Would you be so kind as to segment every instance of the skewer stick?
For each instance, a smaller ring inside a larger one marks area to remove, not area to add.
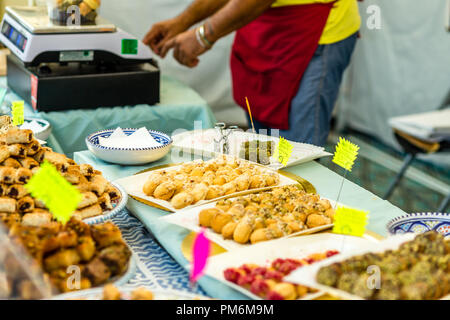
[[[251,122],[253,133],[256,134],[256,133],[253,121],[251,110],[248,98],[246,97],[245,97],[248,110]]]

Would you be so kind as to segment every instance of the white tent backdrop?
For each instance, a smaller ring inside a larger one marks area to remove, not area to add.
[[[221,40],[214,46],[214,50],[208,52],[201,57],[201,62],[197,68],[191,69],[181,66],[174,60],[171,54],[163,60],[159,60],[162,73],[177,78],[192,87],[206,99],[212,108],[217,118],[228,123],[239,124],[246,124],[244,113],[233,101],[231,93],[231,84],[229,66],[230,50],[234,35]],[[140,38],[144,36],[153,23],[166,19],[171,18],[179,13],[190,4],[191,0],[133,0],[129,1],[117,0],[102,0],[101,15],[110,20],[123,29]]]
[[[363,19],[362,36],[356,47],[352,63],[345,77],[338,103],[337,115],[340,125],[348,125],[373,135],[387,143],[396,146],[387,121],[389,117],[437,109],[450,88],[450,34],[445,29],[445,0],[366,0],[360,4],[360,11]],[[230,46],[234,37],[231,35],[217,43],[213,50],[202,56],[200,65],[192,70],[181,66],[170,56],[160,62],[162,72],[179,79],[197,90],[211,105],[218,119],[231,123],[245,123],[242,110],[234,105],[231,94],[229,63]],[[175,16],[189,4],[191,0],[103,0],[102,5],[102,15],[141,39],[153,23]],[[381,30],[369,30],[366,24],[368,16],[367,9],[371,5],[378,5],[381,10]],[[441,162],[450,163],[449,156],[439,157]]]
[[[387,121],[391,117],[428,111],[438,109],[450,89],[450,33],[445,31],[445,0],[377,0],[366,0],[360,4],[360,12],[363,19],[362,36],[358,43],[350,66],[346,75],[338,103],[338,117],[340,126],[347,125],[377,137],[389,145],[396,146],[392,132]],[[381,8],[381,30],[369,30],[366,23],[368,15],[367,8],[375,4]],[[450,166],[450,156],[448,155],[432,156],[431,159]]]

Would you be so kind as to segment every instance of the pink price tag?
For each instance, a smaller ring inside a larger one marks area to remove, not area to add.
[[[193,283],[197,282],[197,280],[203,276],[203,273],[206,267],[207,261],[210,254],[211,247],[209,239],[206,238],[204,228],[197,236],[194,243],[193,250],[193,265],[191,271],[190,277],[190,281]]]

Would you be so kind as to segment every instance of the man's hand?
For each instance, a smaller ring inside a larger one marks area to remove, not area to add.
[[[168,41],[172,40],[174,37],[187,30],[189,26],[187,26],[179,19],[174,18],[167,20],[154,24],[150,30],[143,39],[143,43],[147,45],[158,55],[164,57],[167,52],[166,50],[163,55],[160,50],[166,45]]]
[[[160,54],[163,58],[170,49],[174,48],[174,57],[179,63],[188,67],[192,68],[197,66],[199,62],[198,56],[199,56],[208,50],[200,45],[197,39],[195,28],[187,31],[180,34],[171,40],[168,41],[162,48]]]

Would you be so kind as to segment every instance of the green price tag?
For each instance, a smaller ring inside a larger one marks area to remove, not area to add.
[[[16,102],[12,102],[11,112],[12,114],[13,125],[16,126],[22,125],[24,122],[24,101],[14,101]]]
[[[122,39],[122,44],[121,53],[124,54],[137,55],[138,53],[138,40],[136,39]]]
[[[57,220],[64,224],[68,222],[73,214],[82,198],[80,192],[61,175],[53,165],[46,161],[41,166],[37,173],[33,176],[25,186],[34,198],[38,199],[44,202],[46,206]]]
[[[333,160],[332,161],[343,168],[351,172],[353,166],[356,159],[357,159],[359,148],[357,145],[352,143],[344,138],[340,137],[336,149]]]
[[[359,210],[350,208],[342,207],[338,207],[334,219],[334,223],[333,232],[340,234],[356,236],[361,237],[364,235],[368,221],[368,216],[369,212]]]
[[[281,137],[280,138],[279,143],[275,152],[276,159],[282,164],[286,166],[292,154],[293,149],[293,145],[287,140]]]

